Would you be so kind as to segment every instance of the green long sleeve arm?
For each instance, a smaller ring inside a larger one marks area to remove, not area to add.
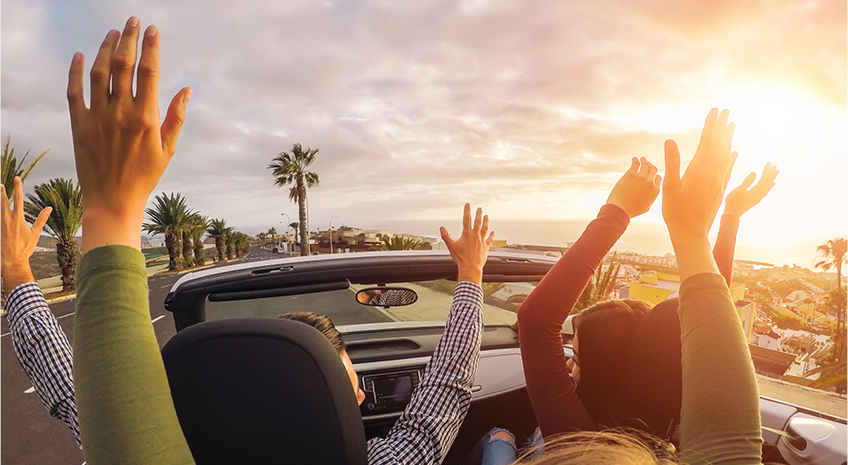
[[[680,286],[680,310],[682,331],[683,379],[681,418],[681,457],[686,464],[761,464],[761,438],[758,390],[751,357],[738,315],[732,301],[724,279],[719,274],[703,273],[687,278]]]
[[[147,279],[144,257],[138,250],[127,246],[106,246],[91,250],[81,258],[77,272],[78,286],[74,335],[74,374],[81,440],[86,461],[89,465],[108,464],[188,464],[194,462],[176,416],[164,367],[150,318]]]

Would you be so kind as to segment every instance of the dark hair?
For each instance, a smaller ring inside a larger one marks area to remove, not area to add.
[[[278,315],[277,318],[282,319],[298,321],[312,326],[322,333],[330,342],[333,347],[340,354],[346,350],[346,345],[341,335],[334,325],[331,319],[324,315],[303,311],[298,311]]]
[[[621,401],[628,362],[628,355],[635,335],[649,309],[645,303],[630,299],[603,302],[581,312],[575,319],[575,333],[578,337],[580,372],[580,381],[577,386],[577,393],[586,409],[596,424],[607,426],[615,426],[619,424],[616,411]]]

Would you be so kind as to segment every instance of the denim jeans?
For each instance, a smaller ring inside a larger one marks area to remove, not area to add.
[[[465,462],[468,465],[507,465],[512,463],[516,460],[517,455],[514,436],[507,430],[495,427],[481,438],[477,445],[473,448]],[[512,438],[512,442],[497,438],[492,437],[499,432],[505,432]]]

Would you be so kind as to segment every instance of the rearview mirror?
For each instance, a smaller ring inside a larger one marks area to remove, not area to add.
[[[361,304],[371,306],[377,306],[387,308],[391,307],[411,305],[417,301],[418,297],[416,292],[410,289],[399,287],[374,287],[360,290],[356,295],[356,300]]]

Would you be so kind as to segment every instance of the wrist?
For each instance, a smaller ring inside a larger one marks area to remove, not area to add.
[[[110,245],[126,245],[140,250],[141,246],[140,241],[144,212],[143,208],[130,210],[116,210],[102,209],[95,207],[90,209],[86,204],[82,217],[83,241],[82,254],[95,248]]]
[[[30,282],[36,282],[34,277],[28,264],[26,265],[4,267],[2,271],[4,293],[8,294],[13,289],[22,284]]]
[[[467,269],[460,268],[458,274],[457,278],[457,282],[465,281],[473,283],[480,285],[482,284],[482,269],[476,268],[465,268]]]

